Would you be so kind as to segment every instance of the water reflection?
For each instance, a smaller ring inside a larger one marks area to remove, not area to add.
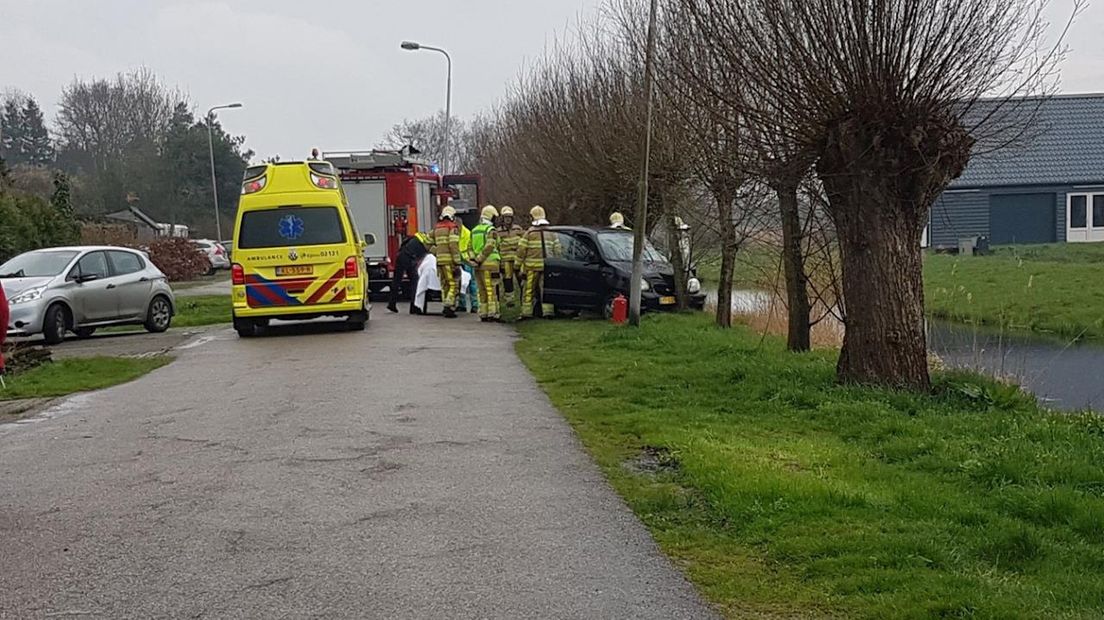
[[[931,320],[928,325],[929,349],[936,353],[950,367],[974,370],[1016,382],[1035,395],[1046,405],[1057,409],[1070,410],[1094,409],[1104,411],[1104,346],[1096,344],[1078,344],[1046,339],[1028,335],[1002,333],[997,330]]]
[[[997,330],[940,321],[928,321],[928,349],[939,356],[948,367],[977,371],[1017,383],[1036,395],[1045,405],[1056,409],[1071,410],[1093,409],[1104,412],[1104,344],[1080,344],[1048,339],[1023,333],[1002,333]],[[781,301],[773,301],[772,294],[755,290],[733,291],[732,304],[734,314],[746,315],[777,314],[775,321],[784,321],[784,312],[774,312],[782,307]],[[708,293],[708,304],[716,305],[717,292]]]

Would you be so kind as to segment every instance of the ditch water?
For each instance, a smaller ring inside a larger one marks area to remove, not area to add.
[[[1021,332],[1007,332],[969,325],[934,320],[928,322],[928,344],[931,351],[941,358],[947,367],[976,371],[1017,383],[1033,394],[1046,406],[1056,409],[1073,411],[1088,409],[1104,412],[1104,343],[1072,343]],[[733,313],[746,315],[770,311],[772,297],[768,292],[743,289],[732,294]],[[708,303],[716,304],[716,292],[708,297]]]

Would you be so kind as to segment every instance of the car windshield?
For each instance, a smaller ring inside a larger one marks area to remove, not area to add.
[[[602,231],[597,236],[602,253],[608,261],[631,262],[633,258],[634,235],[630,232],[616,231]],[[643,255],[643,261],[653,263],[667,263],[666,258],[653,247],[646,239]]]
[[[346,238],[337,207],[282,207],[272,209],[250,211],[243,214],[237,244],[238,249],[255,249],[290,246],[323,245],[344,243]]]
[[[78,253],[73,251],[36,251],[19,255],[0,265],[0,278],[47,277],[52,277],[61,274]]]

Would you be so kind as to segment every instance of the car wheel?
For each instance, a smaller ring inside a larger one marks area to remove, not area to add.
[[[362,311],[353,314],[348,317],[346,325],[350,331],[365,331],[369,319],[369,315],[367,311]]]
[[[247,319],[239,319],[235,318],[233,321],[234,328],[240,338],[252,338],[257,336],[259,332],[258,325],[254,321]]]
[[[172,308],[167,298],[159,295],[151,301],[144,326],[146,330],[152,333],[162,333],[169,329],[172,317]]]
[[[47,309],[43,325],[43,333],[46,343],[52,345],[60,344],[64,341],[69,325],[69,317],[68,310],[61,304],[54,304]]]
[[[77,337],[81,339],[86,339],[91,337],[96,332],[96,328],[92,327],[82,327],[74,330]]]

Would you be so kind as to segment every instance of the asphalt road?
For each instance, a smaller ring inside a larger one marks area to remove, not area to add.
[[[645,530],[610,488],[513,353],[511,330],[463,319],[387,315],[378,308],[367,333],[332,333],[315,324],[257,340],[237,340],[229,330],[216,331],[178,349],[179,360],[135,383],[71,399],[32,423],[0,426],[0,617],[207,618],[712,618],[694,590],[659,552]]]

